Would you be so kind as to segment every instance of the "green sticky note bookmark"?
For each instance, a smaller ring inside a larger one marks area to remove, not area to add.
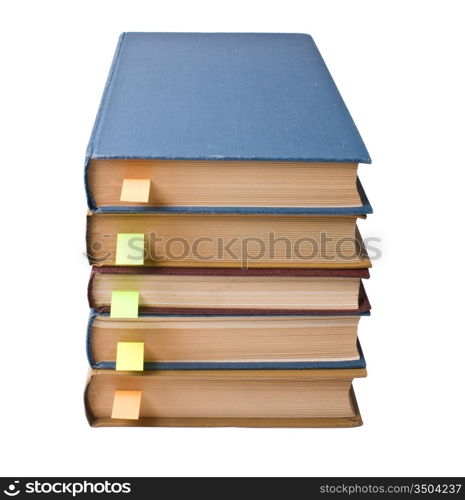
[[[144,233],[117,233],[116,256],[115,261],[116,265],[144,265]]]
[[[115,318],[138,318],[139,296],[139,292],[135,291],[112,291],[110,317]]]
[[[143,371],[144,367],[144,342],[118,342],[117,347],[116,366],[116,370],[121,371]]]

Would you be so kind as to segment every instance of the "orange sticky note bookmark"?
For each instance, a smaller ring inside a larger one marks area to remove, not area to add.
[[[142,391],[115,390],[111,418],[114,419],[126,419],[137,420],[139,419]]]
[[[150,179],[123,179],[122,190],[121,189],[120,201],[129,202],[137,202],[146,203],[149,201],[150,187]]]

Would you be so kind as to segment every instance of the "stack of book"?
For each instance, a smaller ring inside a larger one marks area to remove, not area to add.
[[[87,335],[88,358],[92,369],[85,393],[86,414],[92,426],[215,426],[352,427],[362,423],[352,387],[352,379],[366,376],[365,361],[356,335],[360,316],[369,315],[370,306],[361,281],[369,277],[370,262],[355,222],[372,211],[357,175],[358,163],[370,163],[368,152],[311,36],[299,34],[201,33],[123,33],[120,38],[87,151],[85,176],[89,210],[87,221],[87,251],[93,267],[88,292],[91,311]]]

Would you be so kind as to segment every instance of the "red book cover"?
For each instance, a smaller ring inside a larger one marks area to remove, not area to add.
[[[366,279],[370,277],[368,269],[290,269],[264,268],[245,269],[225,268],[189,268],[165,267],[161,268],[141,267],[93,267],[91,274],[88,289],[88,297],[90,307],[100,312],[109,312],[110,306],[96,307],[93,297],[93,284],[96,274],[145,275],[208,276],[241,276],[248,277],[252,276],[301,277],[333,277]],[[351,310],[344,309],[334,310],[283,309],[219,308],[195,308],[173,307],[140,307],[140,313],[165,314],[191,314],[242,315],[246,314],[255,315],[259,314],[268,315],[322,314],[326,315],[341,314],[345,315],[365,313],[372,309],[362,283],[360,287],[358,308]]]

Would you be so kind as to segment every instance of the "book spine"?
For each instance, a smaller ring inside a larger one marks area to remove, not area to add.
[[[91,309],[95,309],[94,305],[93,296],[93,282],[95,274],[95,268],[92,268],[87,289],[87,295],[89,306]]]
[[[92,348],[92,342],[93,324],[95,320],[98,315],[97,311],[91,309],[89,316],[87,327],[86,338],[86,352],[88,361],[91,368],[94,368],[95,362],[93,355]]]

